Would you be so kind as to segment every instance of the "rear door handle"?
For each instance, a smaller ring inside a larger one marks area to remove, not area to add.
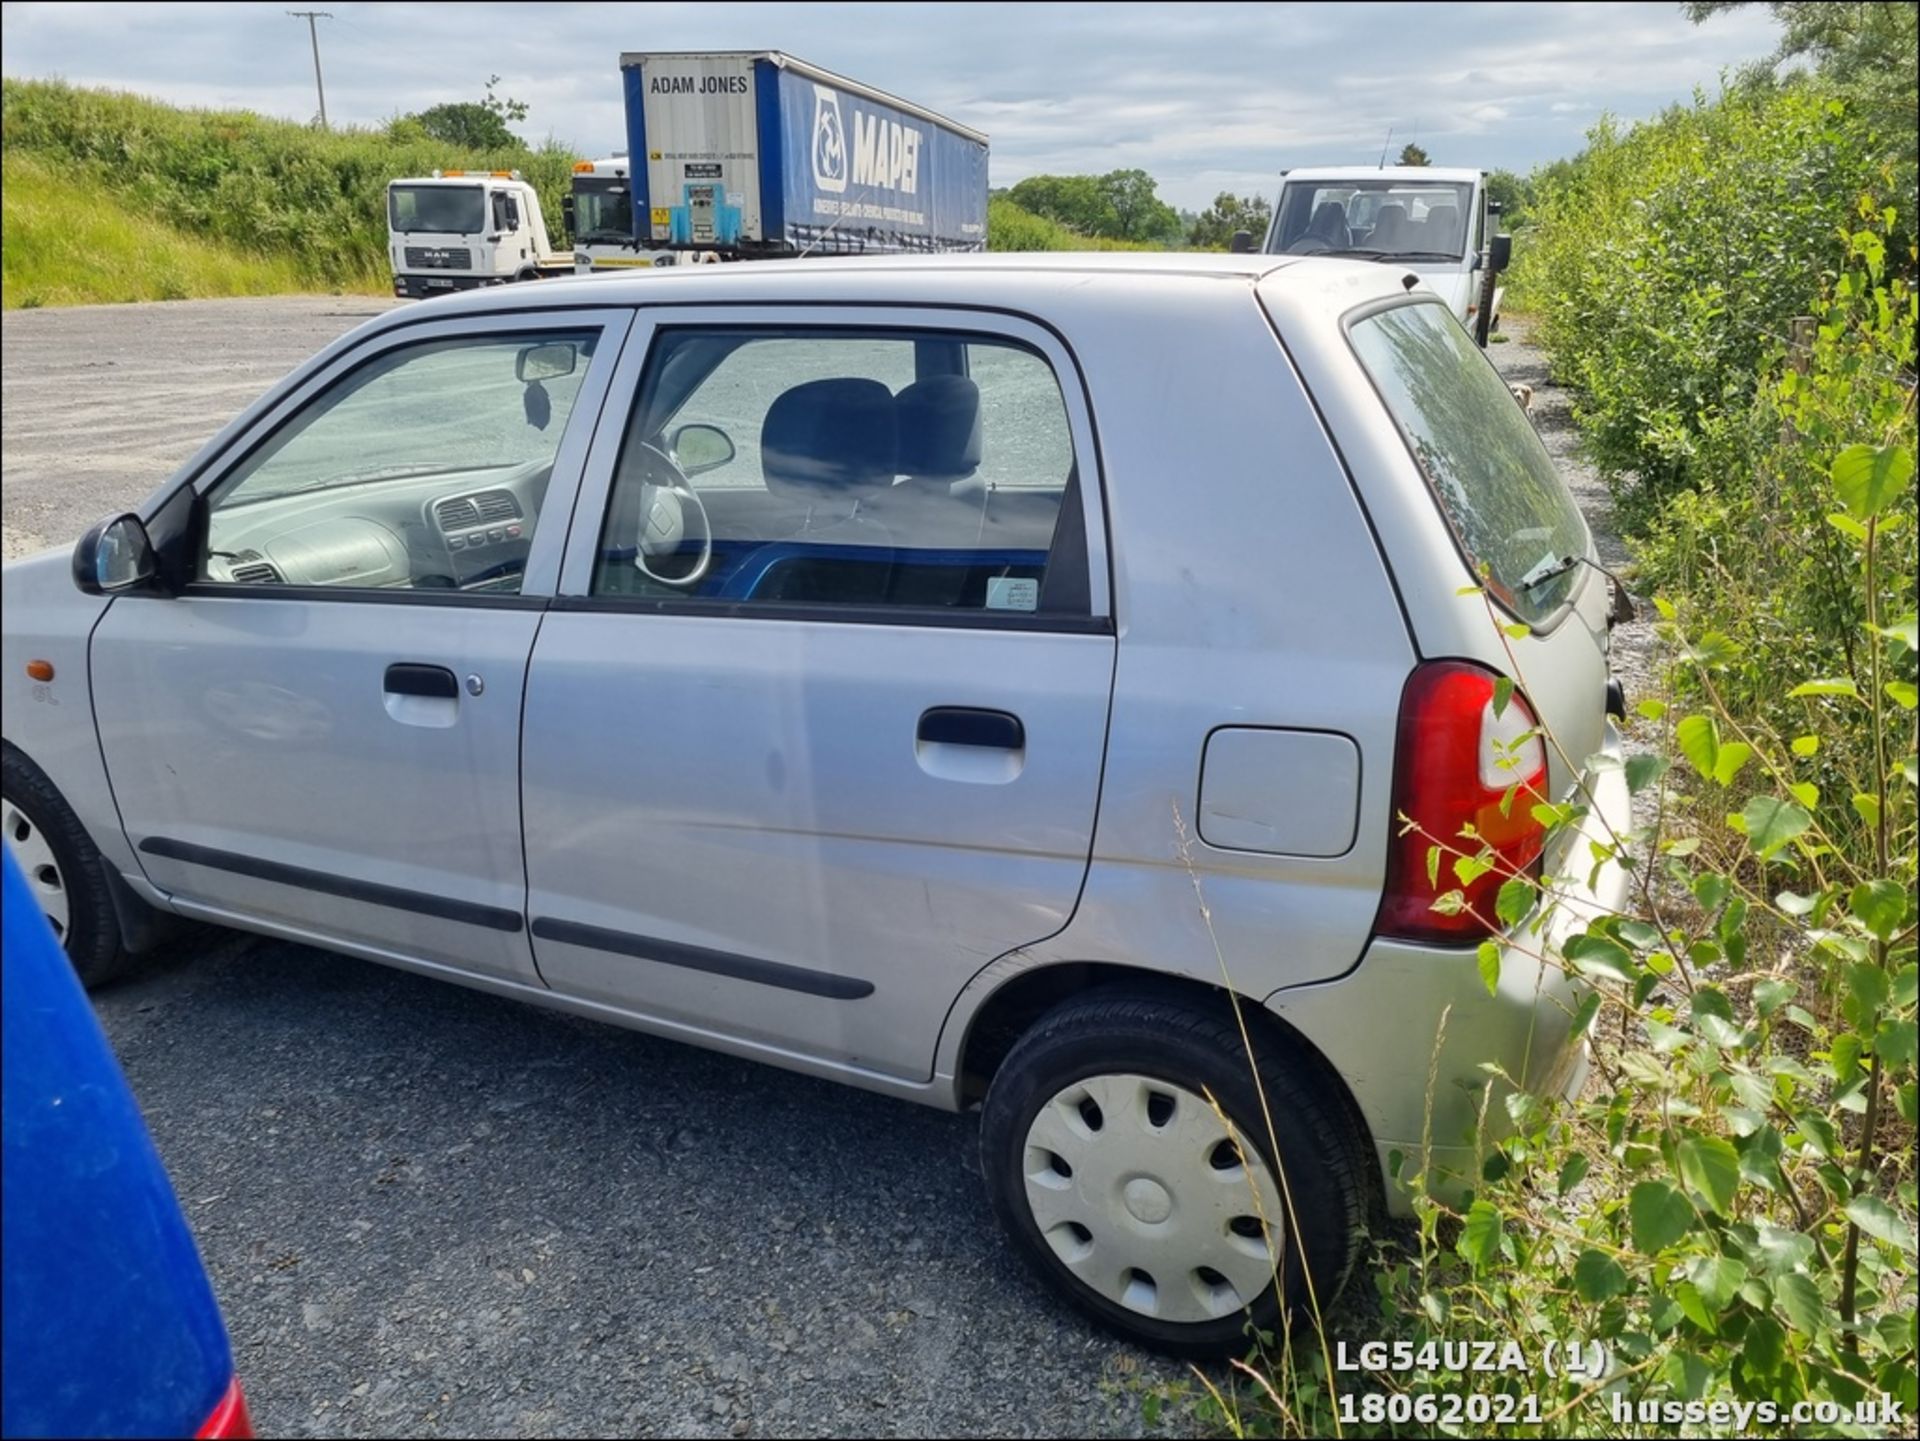
[[[453,672],[446,667],[416,663],[393,663],[385,670],[384,689],[390,695],[456,700],[459,694],[458,682]]]
[[[955,745],[1016,751],[1024,749],[1025,735],[1023,723],[1017,716],[1003,711],[966,707],[935,707],[924,712],[919,719],[917,738],[921,743]]]

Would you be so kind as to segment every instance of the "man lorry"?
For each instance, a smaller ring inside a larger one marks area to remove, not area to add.
[[[431,176],[393,180],[388,187],[389,246],[396,297],[415,298],[573,272],[572,254],[558,254],[552,247],[536,189],[516,171],[452,171],[435,171]]]
[[[1263,249],[1272,254],[1358,257],[1407,266],[1429,290],[1436,292],[1483,346],[1497,318],[1503,291],[1496,278],[1510,260],[1511,237],[1497,234],[1497,209],[1489,204],[1485,171],[1426,167],[1339,168],[1319,167],[1286,170]]]
[[[988,137],[922,107],[775,51],[623,54],[633,259],[741,259],[839,254],[983,250],[986,242]]]

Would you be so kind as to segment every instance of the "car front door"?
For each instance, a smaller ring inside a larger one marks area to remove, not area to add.
[[[663,1029],[858,1074],[926,1080],[949,1002],[993,958],[1057,932],[1071,917],[1089,861],[1115,655],[1094,447],[1083,389],[1069,352],[1042,327],[1001,315],[853,309],[657,309],[635,324],[589,464],[554,610],[542,627],[528,677],[523,768],[530,914],[535,954],[549,986],[648,1018]]]
[[[525,927],[518,780],[520,706],[527,658],[558,568],[571,499],[629,318],[624,312],[561,312],[404,323],[344,352],[241,435],[194,483],[205,513],[194,580],[179,594],[118,597],[93,633],[90,661],[99,734],[121,819],[147,878],[187,913],[355,948],[381,957],[538,984]]]

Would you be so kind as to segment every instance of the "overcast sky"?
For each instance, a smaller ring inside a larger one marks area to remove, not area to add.
[[[1006,186],[1027,175],[1146,168],[1172,204],[1200,209],[1221,189],[1271,194],[1281,167],[1377,159],[1389,125],[1394,147],[1415,138],[1438,164],[1524,169],[1579,149],[1583,132],[1603,112],[1642,118],[1772,49],[1778,31],[1760,4],[1694,27],[1673,3],[1161,4],[565,4],[333,4],[319,28],[330,120],[369,125],[443,101],[478,98],[490,73],[532,110],[521,131],[534,141],[553,134],[588,155],[625,147],[617,55],[623,50],[780,49],[933,108],[992,135],[991,183]],[[126,89],[192,106],[241,107],[306,121],[316,112],[307,25],[278,5],[239,4],[4,4],[4,74]]]

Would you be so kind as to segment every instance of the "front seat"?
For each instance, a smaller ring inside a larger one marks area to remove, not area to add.
[[[1316,207],[1305,232],[1286,249],[1289,254],[1313,254],[1349,248],[1352,244],[1344,204],[1339,201],[1326,201]]]
[[[1376,218],[1374,227],[1366,241],[1368,248],[1386,251],[1404,250],[1410,247],[1410,224],[1406,207],[1397,203],[1389,203],[1381,206]]]
[[[1434,205],[1427,211],[1422,247],[1438,252],[1459,253],[1463,239],[1460,229],[1460,211],[1456,205]]]
[[[982,462],[981,394],[975,381],[960,375],[938,375],[908,384],[895,398],[898,439],[898,466],[902,479],[872,500],[865,513],[888,526],[909,545],[920,548],[971,544],[977,540],[984,492],[967,497],[960,492]]]
[[[890,487],[898,471],[898,432],[895,401],[890,389],[876,380],[849,377],[817,380],[794,386],[775,399],[761,427],[762,479],[771,493],[802,508],[800,525],[786,537],[760,549],[746,568],[750,596],[759,599],[852,603],[885,601],[894,559],[894,534],[865,510],[870,499]]]

